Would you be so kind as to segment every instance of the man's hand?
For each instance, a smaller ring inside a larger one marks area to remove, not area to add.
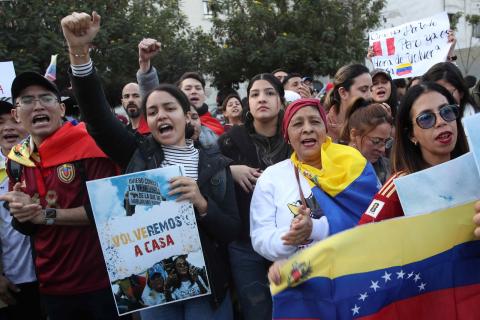
[[[71,56],[78,58],[84,58],[77,62],[81,63],[89,60],[88,53],[89,49],[92,42],[100,28],[100,21],[101,17],[94,11],[91,16],[88,14],[83,12],[81,13],[75,12],[65,17],[61,21],[61,25],[63,33],[68,45]]]
[[[6,303],[8,305],[14,305],[16,302],[14,298],[11,293],[12,292],[18,293],[21,290],[11,282],[6,277],[2,276],[0,276],[0,299]]]
[[[311,98],[312,96],[309,87],[303,83],[297,88],[296,92],[302,97],[300,98]]]
[[[29,221],[38,224],[43,222],[43,218],[42,209],[41,205],[33,202],[32,198],[21,190],[21,183],[16,183],[12,191],[9,192],[0,196],[0,200],[5,201],[9,203],[10,212],[19,222],[23,223]]]
[[[140,69],[142,73],[147,72],[150,68],[150,64],[151,60],[161,49],[161,43],[154,39],[149,38],[145,38],[138,44],[139,64]]]

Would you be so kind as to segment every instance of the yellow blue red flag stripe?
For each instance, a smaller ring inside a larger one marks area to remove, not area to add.
[[[314,168],[298,161],[295,153],[292,154],[291,159],[293,163],[297,166],[302,174],[307,178],[313,194],[322,211],[328,219],[329,225],[329,232],[331,235],[353,227],[357,224],[361,216],[365,211],[379,188],[379,182],[374,170],[370,163],[365,159],[357,149],[351,147],[333,143],[329,137],[323,145],[322,143],[321,153],[322,169]]]
[[[462,206],[425,215],[395,219],[352,229],[327,239],[310,248],[300,252],[289,260],[281,269],[283,283],[271,287],[274,301],[274,319],[477,319],[480,314],[480,242],[473,237],[473,202]]]

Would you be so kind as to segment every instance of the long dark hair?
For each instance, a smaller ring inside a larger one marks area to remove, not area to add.
[[[279,96],[282,106],[280,109],[278,119],[278,123],[281,124],[283,117],[284,110],[283,106],[285,105],[285,94],[283,86],[279,80],[274,76],[270,73],[263,73],[255,76],[251,79],[248,85],[247,90],[247,97],[251,96],[250,95],[250,91],[254,83],[259,80],[264,80],[269,82],[273,87]],[[249,111],[245,118],[245,123],[248,127],[253,124],[253,117]]]
[[[393,150],[393,168],[395,172],[404,171],[411,173],[419,171],[431,166],[423,159],[420,148],[413,143],[410,139],[413,132],[413,123],[411,117],[411,109],[416,100],[422,95],[429,92],[438,92],[446,98],[449,104],[455,104],[455,100],[448,90],[442,86],[434,82],[423,82],[410,88],[405,95],[400,106],[396,121],[395,144]],[[460,115],[456,120],[457,128],[457,140],[454,148],[451,154],[451,160],[468,152],[468,145],[464,130],[461,121]]]
[[[474,108],[475,112],[479,112],[480,110],[479,106],[475,102],[462,75],[461,71],[453,64],[449,62],[442,62],[436,64],[429,69],[423,76],[423,81],[431,81],[435,82],[441,80],[443,80],[451,84],[457,90],[463,95],[460,101],[460,114],[462,117],[466,105],[469,104]]]
[[[226,111],[227,103],[228,103],[230,99],[234,98],[238,100],[242,109],[241,115],[242,123],[244,120],[244,110],[245,108],[243,104],[242,100],[238,94],[234,93],[231,93],[233,94],[229,94],[224,100],[223,98],[222,107],[222,112],[224,112]],[[226,123],[229,123],[229,121],[225,116],[225,119]]]
[[[370,103],[362,98],[356,99],[351,108],[346,115],[346,122],[345,122],[341,137],[341,141],[348,144],[350,141],[350,133],[352,129],[356,129],[362,137],[366,135],[380,125],[386,123],[393,126],[393,119],[381,104],[377,103]]]
[[[166,92],[173,96],[177,100],[181,106],[184,114],[186,115],[190,110],[190,102],[185,94],[177,87],[171,84],[162,84],[148,92],[142,100],[142,104],[141,106],[144,118],[148,117],[147,116],[146,107],[146,103],[150,95],[154,92]],[[190,139],[194,132],[193,126],[187,122],[185,130],[185,138]]]
[[[398,106],[397,87],[395,83],[392,79],[390,75],[387,74],[382,72],[383,73],[377,73],[373,76],[372,77],[372,82],[374,81],[373,79],[378,76],[383,75],[387,79],[391,86],[391,92],[389,98],[385,102],[390,106],[391,110],[392,117],[395,118],[396,116]]]
[[[325,100],[325,107],[327,111],[333,107],[336,113],[339,113],[341,101],[340,96],[338,90],[342,87],[349,91],[354,82],[355,78],[365,73],[369,73],[369,69],[365,66],[361,64],[349,64],[341,67],[336,73],[333,82],[334,86],[333,89],[329,91]]]

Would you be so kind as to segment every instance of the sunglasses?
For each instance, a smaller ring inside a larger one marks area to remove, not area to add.
[[[390,149],[393,145],[393,138],[391,137],[384,139],[377,137],[371,137],[367,136],[367,137],[374,146],[381,146],[379,147],[385,146],[386,149]]]
[[[459,117],[459,107],[456,105],[445,105],[440,107],[438,112],[428,111],[424,112],[417,116],[415,120],[418,126],[423,129],[428,129],[434,127],[436,123],[437,119],[437,112],[441,118],[447,122],[451,122],[455,120]]]

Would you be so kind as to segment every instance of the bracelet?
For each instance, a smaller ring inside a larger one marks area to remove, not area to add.
[[[88,55],[88,50],[87,53],[77,53],[73,52],[70,50],[69,49],[69,53],[73,56],[77,58],[81,58],[89,56]]]
[[[456,61],[457,60],[457,56],[455,55],[451,56],[448,56],[447,59],[449,61]]]

